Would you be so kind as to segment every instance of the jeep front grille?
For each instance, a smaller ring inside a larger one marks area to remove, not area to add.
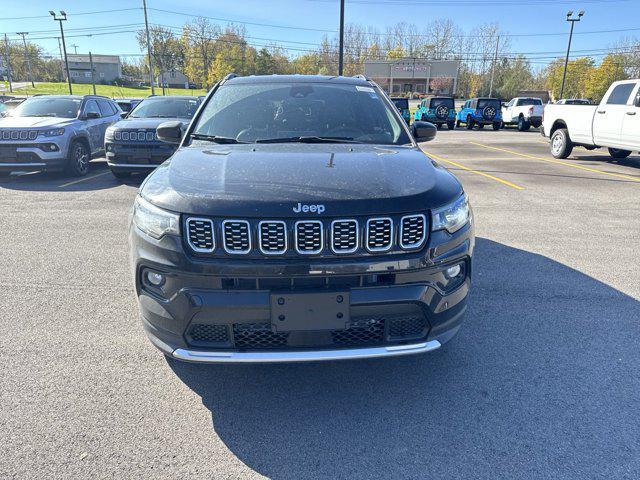
[[[34,140],[38,137],[39,133],[37,130],[0,130],[0,140]]]
[[[365,255],[398,253],[403,250],[417,250],[424,247],[428,236],[429,222],[426,214],[411,214],[413,215],[381,217],[311,220],[276,219],[262,220],[229,219],[198,217],[186,217],[184,221],[185,242],[195,253],[232,254],[258,256],[273,256],[318,255],[324,256],[339,255]]]
[[[353,253],[358,249],[359,243],[359,228],[357,220],[334,220],[331,224],[331,248],[334,253]]]
[[[144,142],[150,142],[158,140],[156,132],[153,130],[116,130],[113,135],[114,140],[119,141]]]
[[[297,252],[301,254],[317,254],[321,252],[323,248],[323,223],[314,219],[309,221],[298,221],[295,225],[295,247]]]
[[[426,217],[420,214],[418,215],[411,215],[402,217],[401,222],[400,245],[403,248],[408,249],[412,249],[421,247],[425,239],[426,233]]]
[[[374,252],[388,251],[392,247],[393,239],[393,222],[391,218],[372,218],[367,221],[366,236],[366,247],[369,251]]]
[[[268,255],[279,254],[284,254],[287,249],[286,223],[283,221],[261,221],[259,224],[259,245],[261,252]]]
[[[232,254],[245,254],[250,252],[251,248],[251,234],[249,224],[249,222],[244,220],[226,220],[222,222],[223,230],[223,245],[226,252]]]
[[[188,243],[194,251],[203,253],[206,252],[212,252],[215,247],[215,242],[213,230],[213,223],[210,219],[202,218],[195,218],[187,218],[186,222],[188,233]]]

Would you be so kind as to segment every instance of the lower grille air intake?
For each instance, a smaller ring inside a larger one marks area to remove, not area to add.
[[[223,241],[225,252],[232,254],[247,254],[251,249],[251,236],[248,222],[243,220],[226,220],[222,222],[223,232]]]
[[[213,223],[211,220],[204,218],[195,218],[191,217],[186,220],[188,235],[188,242],[192,249],[197,252],[212,252],[215,248],[215,243],[213,231]]]

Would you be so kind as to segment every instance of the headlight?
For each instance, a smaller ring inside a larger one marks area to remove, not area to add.
[[[433,231],[445,229],[450,233],[453,233],[463,227],[470,220],[470,209],[467,197],[464,194],[454,202],[444,207],[433,210]]]
[[[62,128],[55,128],[57,129],[53,129],[40,132],[43,136],[48,137],[60,136],[64,134],[66,129]]]
[[[179,235],[180,231],[179,226],[179,215],[167,211],[157,207],[146,201],[141,196],[137,196],[134,204],[133,213],[133,221],[136,226],[149,235],[157,239],[168,234]]]

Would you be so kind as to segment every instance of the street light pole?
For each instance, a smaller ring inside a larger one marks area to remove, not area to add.
[[[340,17],[339,40],[339,54],[338,75],[343,75],[344,57],[344,16],[345,0],[340,0]]]
[[[72,87],[70,74],[65,40],[62,22],[67,20],[67,15],[64,11],[60,11],[59,17],[54,11],[49,11],[50,15],[53,17],[54,21],[58,21],[60,26],[61,37],[63,49],[65,66],[69,90],[69,93],[72,94]]]
[[[28,50],[26,42],[26,35],[28,35],[28,32],[18,32],[15,34],[22,36],[24,48],[25,61],[26,61],[28,72],[28,78],[31,83],[33,88],[35,88],[35,86],[32,75],[31,67]]]
[[[13,93],[12,78],[11,66],[10,61],[10,54],[9,45],[7,37],[7,36],[6,32],[4,36],[5,47],[5,51],[7,66],[7,73],[9,88],[10,93]]]
[[[143,0],[143,6],[145,23],[146,33],[147,47],[147,51],[149,67],[149,78],[151,90],[151,94],[155,96],[154,79],[154,72],[151,43],[149,29],[147,11],[146,0]]]
[[[566,21],[571,23],[570,33],[565,61],[561,87],[560,94],[560,98],[563,98],[568,62],[570,51],[573,31],[575,22],[579,22],[585,11],[580,11],[577,18],[573,18],[573,11],[568,11]]]

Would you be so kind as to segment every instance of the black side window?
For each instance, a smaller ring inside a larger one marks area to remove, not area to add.
[[[621,84],[615,87],[608,98],[607,104],[622,105],[626,104],[632,91],[635,87],[635,83],[624,83],[626,84]]]
[[[110,105],[109,101],[102,99],[98,99],[97,102],[102,116],[104,117],[113,115],[113,112]]]
[[[85,114],[85,115],[90,112],[94,112],[98,114],[99,115],[101,115],[98,105],[95,100],[91,99],[86,102],[84,110]]]

